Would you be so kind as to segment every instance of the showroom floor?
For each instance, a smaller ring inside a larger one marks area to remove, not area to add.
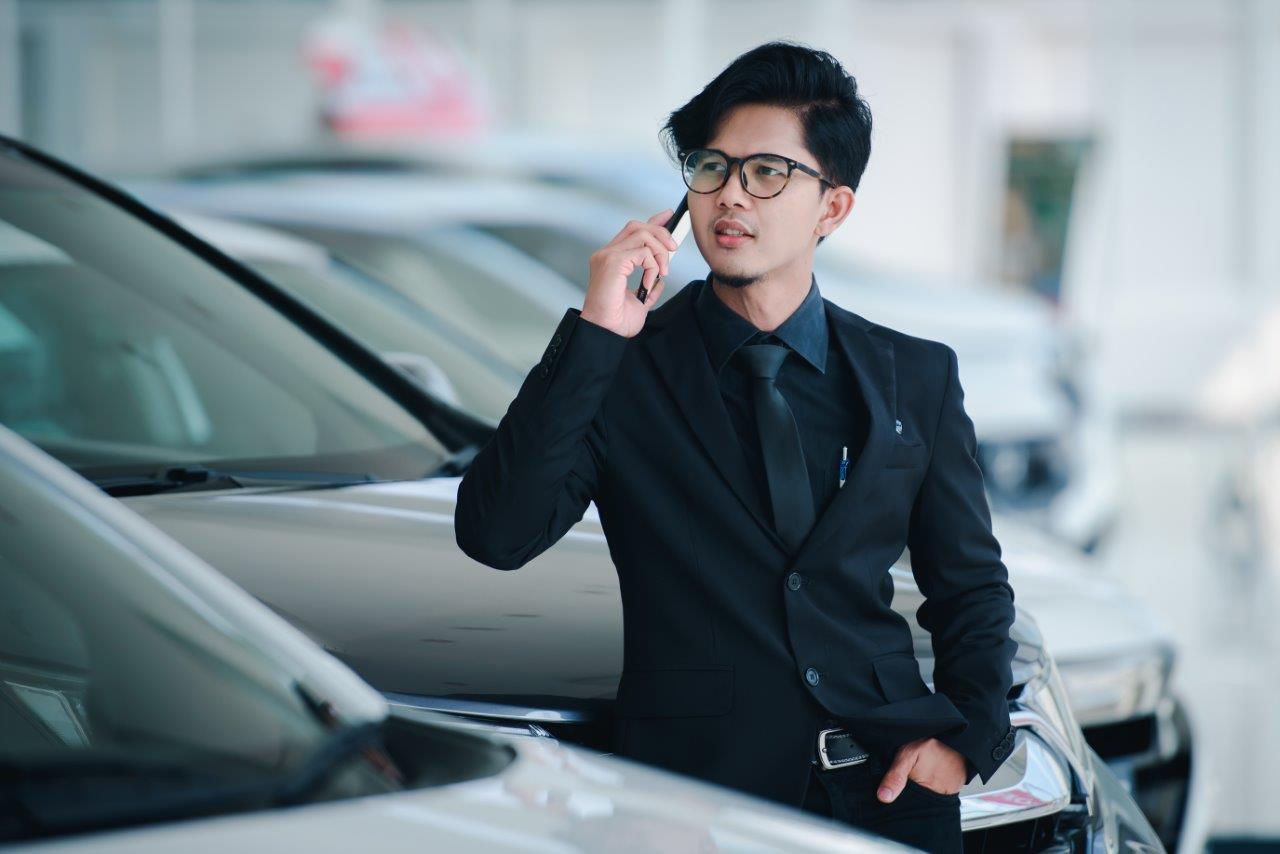
[[[1280,727],[1274,726],[1280,698],[1280,561],[1266,559],[1255,541],[1267,525],[1250,523],[1248,513],[1232,503],[1223,485],[1247,447],[1240,435],[1187,425],[1159,426],[1129,426],[1122,440],[1123,518],[1116,536],[1101,552],[1105,568],[1151,605],[1173,633],[1180,652],[1175,684],[1193,716],[1209,772],[1210,835],[1280,838],[1280,814],[1275,809],[1276,768],[1280,765]]]

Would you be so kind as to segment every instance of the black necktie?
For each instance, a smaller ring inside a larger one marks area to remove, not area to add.
[[[775,526],[779,534],[793,551],[797,551],[808,535],[814,523],[813,500],[798,429],[791,409],[775,383],[775,378],[788,353],[788,347],[770,344],[750,344],[740,347],[737,353],[745,366],[751,379],[754,407]]]

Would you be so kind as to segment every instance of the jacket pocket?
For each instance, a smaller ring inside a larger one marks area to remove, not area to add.
[[[930,692],[921,675],[914,655],[909,653],[896,653],[873,659],[872,665],[881,691],[887,701],[893,702],[927,696]]]
[[[960,798],[959,793],[945,793],[936,791],[915,780],[908,778],[906,782],[906,789],[913,789],[926,797],[938,800],[947,803],[957,805]]]
[[[625,670],[619,684],[615,713],[617,717],[680,717],[721,716],[729,713],[733,707],[734,665],[720,664],[704,664]]]

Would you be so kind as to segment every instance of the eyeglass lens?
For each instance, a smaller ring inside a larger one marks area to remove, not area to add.
[[[742,173],[745,177],[747,191],[758,197],[768,197],[778,194],[786,184],[789,176],[789,163],[780,157],[765,154],[750,156],[741,165]],[[696,192],[712,192],[718,190],[725,182],[729,171],[727,158],[717,152],[706,150],[694,150],[686,158],[683,165],[683,174],[687,187]]]

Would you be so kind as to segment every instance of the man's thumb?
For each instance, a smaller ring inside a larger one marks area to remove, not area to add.
[[[909,772],[914,760],[914,753],[900,753],[884,776],[876,794],[881,802],[890,803],[898,797],[905,785]]]

